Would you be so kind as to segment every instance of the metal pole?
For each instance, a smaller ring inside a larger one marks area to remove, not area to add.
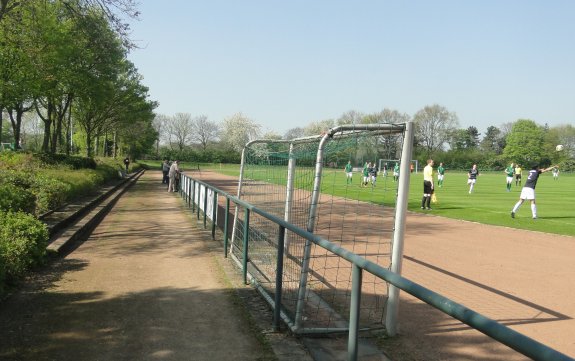
[[[205,185],[204,187],[204,197],[203,208],[204,206],[203,213],[203,223],[204,229],[207,228],[207,213],[208,195],[208,189]]]
[[[284,220],[289,223],[291,223],[291,210],[293,199],[293,188],[295,173],[295,159],[293,156],[293,143],[291,143],[289,147],[288,174],[287,172],[287,186],[286,203],[284,213]],[[285,236],[285,250],[289,253],[290,240],[287,234]]]
[[[212,191],[213,197],[212,216],[212,229],[211,233],[212,235],[212,239],[215,239],[216,224],[217,212],[218,208],[217,203],[218,199],[218,195],[213,189]]]
[[[404,243],[405,224],[408,201],[410,178],[410,163],[413,149],[414,129],[414,125],[411,121],[406,123],[401,160],[399,184],[395,214],[395,220],[392,247],[391,271],[399,275],[401,274]],[[386,329],[389,336],[395,336],[397,333],[397,320],[399,309],[399,297],[400,289],[394,285],[390,284],[389,288],[385,323]]]
[[[228,230],[229,220],[230,202],[230,198],[226,196],[226,207],[224,221],[224,257],[227,258],[228,246]]]
[[[358,357],[359,322],[361,299],[362,277],[362,269],[357,265],[353,263],[352,274],[352,285],[350,305],[350,318],[348,340],[348,361],[356,361]]]
[[[244,284],[247,284],[247,272],[248,250],[249,227],[250,210],[246,208],[245,209],[245,215],[244,224],[243,231],[244,229],[243,240],[243,258],[242,262],[243,278]]]
[[[189,176],[188,179],[188,206],[191,207],[192,203],[192,180]]]
[[[201,209],[200,204],[202,192],[202,188],[201,184],[198,184],[198,193],[197,210],[197,220],[201,219],[200,218],[200,211]],[[203,188],[205,189],[205,185]]]
[[[241,199],[241,194],[243,186],[244,173],[245,163],[245,157],[246,147],[251,143],[247,143],[242,150],[241,158],[240,173],[238,183],[237,199]],[[230,252],[232,250],[235,239],[236,230],[238,218],[238,213],[239,207],[236,203],[235,207],[234,218],[230,248]]]
[[[277,261],[276,280],[275,293],[274,308],[273,329],[277,332],[280,328],[279,324],[281,316],[282,295],[283,273],[284,245],[286,230],[283,226],[279,226],[278,241],[278,250]]]
[[[315,174],[313,190],[311,200],[310,209],[307,227],[308,232],[313,233],[314,230],[321,187],[321,178],[323,166],[323,154],[325,145],[332,134],[330,130],[320,141],[317,153],[316,160]],[[311,241],[306,238],[304,248],[298,293],[295,318],[295,328],[297,329],[301,327],[303,315],[303,311],[307,289],[307,282],[311,250]]]
[[[192,196],[191,201],[192,215],[195,209],[195,196],[196,182],[197,181],[193,180],[192,185],[191,198]]]

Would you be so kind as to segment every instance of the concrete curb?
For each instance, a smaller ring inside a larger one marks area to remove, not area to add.
[[[55,253],[60,256],[67,254],[74,249],[78,241],[85,239],[111,209],[122,194],[134,184],[145,171],[141,170],[132,175],[124,181],[114,186],[109,190],[100,194],[90,201],[79,207],[75,206],[68,217],[53,225],[50,229],[51,238],[47,250]]]

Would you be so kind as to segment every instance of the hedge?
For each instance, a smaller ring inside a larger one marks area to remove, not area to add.
[[[6,285],[10,285],[15,283],[31,268],[42,263],[45,259],[46,249],[49,238],[49,234],[46,225],[29,214],[21,212],[0,212],[0,291],[2,291]]]

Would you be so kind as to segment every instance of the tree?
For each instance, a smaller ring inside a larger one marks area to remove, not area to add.
[[[284,134],[283,139],[289,140],[303,137],[305,133],[304,134],[304,129],[300,127],[298,127],[290,129]]]
[[[337,124],[340,125],[347,125],[360,124],[365,116],[363,114],[359,112],[354,110],[350,110],[350,111],[343,113],[337,120]]]
[[[489,126],[486,131],[485,135],[480,143],[480,147],[482,151],[486,153],[490,153],[501,154],[502,151],[505,145],[504,137],[501,136],[501,130],[494,126]]]
[[[467,133],[466,148],[470,149],[472,148],[476,148],[479,144],[479,136],[480,134],[478,130],[475,126],[469,126],[466,131]]]
[[[219,128],[217,123],[208,120],[206,115],[200,115],[202,116],[195,117],[192,122],[193,129],[192,138],[193,140],[201,145],[203,151],[205,151],[209,143],[216,140],[218,134]]]
[[[460,151],[464,150],[468,148],[469,139],[469,135],[468,130],[464,129],[457,129],[453,131],[452,130],[450,138],[448,143],[449,143],[450,148],[455,151]]]
[[[426,106],[415,114],[414,119],[416,127],[416,134],[417,142],[424,150],[428,158],[434,152],[442,150],[449,139],[453,131],[458,128],[458,119],[455,113],[450,112],[444,107],[436,104],[431,106]]]
[[[335,127],[335,121],[332,119],[327,119],[325,120],[312,122],[307,125],[304,129],[304,135],[307,136],[315,136],[323,133],[334,127]]]
[[[221,141],[232,149],[239,152],[244,148],[245,144],[258,138],[262,127],[249,118],[245,117],[242,113],[237,113],[224,119],[220,137]]]
[[[182,152],[185,147],[191,144],[192,139],[193,135],[193,131],[194,127],[192,118],[189,113],[178,113],[171,117],[166,124],[166,129],[168,136],[170,146],[173,148],[175,144],[178,151]]]
[[[521,119],[514,123],[510,133],[506,136],[506,146],[503,153],[504,157],[508,160],[519,164],[528,165],[531,163],[539,163],[544,156],[544,152],[543,148],[544,144],[544,130],[533,121],[526,119]]]

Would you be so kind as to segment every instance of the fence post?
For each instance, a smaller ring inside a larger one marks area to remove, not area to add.
[[[198,221],[200,218],[200,209],[201,211],[200,202],[202,193],[201,189],[201,185],[199,183],[198,186],[198,193],[197,210],[196,215]],[[205,185],[204,188],[205,190]]]
[[[217,211],[218,193],[213,190],[212,189],[213,194],[213,198],[212,217],[212,229],[211,233],[212,235],[212,239],[215,240],[216,223]]]
[[[203,215],[203,224],[205,230],[207,227],[207,212],[208,194],[208,190],[207,186],[204,186],[204,199],[203,206],[204,210]]]
[[[195,194],[196,184],[196,180],[193,180],[192,184],[191,201],[192,215],[195,209]]]
[[[356,361],[358,357],[358,342],[359,322],[361,299],[362,277],[362,269],[355,264],[352,265],[352,285],[350,305],[350,316],[348,342],[348,361]]]
[[[279,225],[278,242],[278,250],[277,263],[276,276],[275,297],[274,304],[275,302],[273,322],[273,328],[275,332],[279,331],[280,325],[279,327],[282,301],[283,267],[284,250],[285,234],[285,227]]]
[[[188,207],[190,208],[192,204],[192,197],[191,199],[192,193],[191,194],[192,189],[192,178],[188,177]]]
[[[250,210],[246,208],[245,209],[245,215],[243,231],[244,231],[243,238],[243,258],[242,262],[243,274],[243,280],[244,284],[248,284],[247,279],[247,268],[248,248],[249,230],[249,226]]]
[[[224,222],[224,257],[227,258],[228,246],[228,234],[229,216],[230,204],[230,200],[228,196],[226,196],[226,208]]]

